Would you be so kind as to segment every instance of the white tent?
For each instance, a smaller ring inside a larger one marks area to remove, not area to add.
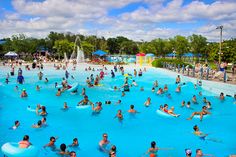
[[[4,56],[9,57],[17,57],[18,55],[18,54],[12,51],[9,51],[9,52],[4,55]]]

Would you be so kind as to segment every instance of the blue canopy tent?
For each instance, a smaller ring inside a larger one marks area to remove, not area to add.
[[[99,57],[104,56],[107,54],[107,53],[101,50],[98,50],[94,52],[93,51],[92,55],[101,56]]]
[[[149,53],[145,55],[147,56],[145,57],[154,57],[155,55],[151,53]]]
[[[185,57],[194,57],[194,54],[190,52],[186,53],[182,56]]]
[[[165,56],[167,57],[175,57],[177,55],[174,53],[170,53]]]

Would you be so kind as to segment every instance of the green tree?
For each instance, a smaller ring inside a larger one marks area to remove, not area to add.
[[[199,56],[200,58],[199,54],[204,55],[205,55],[205,51],[207,44],[207,38],[204,37],[200,35],[196,35],[194,34],[191,36],[189,36],[190,41],[190,45],[192,53],[196,55],[194,56],[197,56],[199,61]]]
[[[54,48],[55,48],[57,53],[59,57],[59,60],[63,55],[64,57],[64,53],[65,53],[69,55],[73,52],[74,44],[73,42],[69,42],[69,41],[65,39],[63,40],[56,40],[55,43]]]
[[[183,54],[189,51],[189,47],[188,49],[189,43],[186,37],[178,35],[174,37],[175,45],[175,50],[177,54],[177,57],[181,58]]]
[[[91,54],[94,50],[94,45],[93,45],[87,41],[82,41],[81,45],[83,49],[84,53],[86,57],[91,57]]]

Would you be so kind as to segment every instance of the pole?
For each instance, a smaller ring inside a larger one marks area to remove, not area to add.
[[[223,26],[221,26],[223,25],[219,26],[215,29],[220,29],[220,40],[219,47],[220,45],[219,58],[219,65],[221,63],[221,59],[222,49],[222,34]]]
[[[220,48],[219,61],[219,65],[221,63],[221,59],[222,47],[222,28],[224,27],[220,27]]]

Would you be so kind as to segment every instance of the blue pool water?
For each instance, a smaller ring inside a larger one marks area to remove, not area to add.
[[[4,84],[6,73],[11,71],[9,67],[0,67],[0,146],[7,142],[19,142],[26,133],[30,136],[30,142],[40,149],[39,157],[53,157],[58,155],[50,150],[41,148],[48,142],[51,136],[59,136],[56,145],[59,149],[60,144],[64,143],[68,145],[72,143],[73,138],[77,137],[80,144],[79,149],[74,149],[68,148],[68,150],[76,150],[77,156],[84,157],[101,157],[108,156],[98,150],[98,143],[102,138],[104,132],[108,133],[109,139],[111,143],[117,145],[117,157],[142,157],[150,146],[151,141],[156,141],[159,148],[172,148],[169,150],[161,150],[158,152],[159,156],[168,157],[180,157],[184,156],[184,148],[190,148],[195,152],[196,148],[201,148],[205,154],[213,154],[220,157],[232,154],[236,154],[236,125],[235,121],[236,106],[233,99],[227,96],[225,102],[215,98],[216,95],[199,87],[195,90],[192,82],[186,82],[186,85],[182,87],[182,92],[178,94],[174,92],[176,88],[175,78],[167,73],[157,69],[151,68],[140,77],[134,78],[139,87],[132,87],[130,92],[127,92],[125,97],[121,97],[121,92],[115,92],[110,89],[115,85],[120,86],[124,83],[124,78],[118,71],[114,80],[110,76],[111,66],[106,72],[110,74],[105,79],[100,82],[105,86],[90,88],[86,87],[85,79],[92,73],[97,74],[99,72],[85,72],[83,67],[78,67],[76,71],[68,71],[76,78],[68,80],[69,84],[77,82],[80,84],[79,89],[79,94],[75,95],[65,92],[59,97],[55,96],[57,90],[53,87],[55,82],[60,82],[64,74],[63,70],[55,71],[51,65],[42,71],[49,80],[47,84],[43,81],[39,81],[37,76],[38,70],[26,71],[22,71],[26,81],[24,85],[18,85],[20,89],[26,88],[29,98],[20,98],[20,92],[15,91],[16,81],[16,76],[10,78],[10,84]],[[103,102],[103,109],[99,115],[92,115],[92,108],[76,109],[77,103],[83,98],[80,94],[83,87],[85,87],[90,100],[94,103],[98,101]],[[34,129],[30,126],[42,118],[34,113],[27,110],[27,106],[36,107],[36,104],[46,105],[48,114],[47,119],[48,126],[44,128]],[[190,121],[186,120],[193,111],[200,111],[203,104],[201,99],[205,96],[212,104],[212,115],[205,118],[200,122],[196,117]],[[182,115],[178,118],[161,116],[155,112],[160,105],[165,103],[175,107],[175,112]],[[164,95],[159,96],[151,92],[152,85],[156,79],[159,83],[159,87],[163,87],[166,83],[172,96],[171,100]],[[213,138],[223,141],[221,142],[204,141],[193,135],[193,126],[197,124],[202,132],[209,133],[209,138]],[[198,105],[191,104],[193,109],[180,108],[181,100],[190,101],[194,94],[197,95]],[[120,108],[124,115],[124,119],[121,124],[114,116]],[[134,116],[127,113],[131,104],[135,105],[135,109],[141,112]],[[20,120],[20,127],[16,130],[9,130],[15,120]],[[147,98],[151,96],[151,104],[148,108],[143,105]],[[61,110],[65,101],[70,107],[68,111]],[[36,85],[41,85],[41,91],[35,91]],[[104,104],[105,100],[109,100],[113,103],[109,105]],[[133,73],[133,68],[128,68],[125,72]],[[119,105],[114,104],[119,99],[123,102]],[[144,91],[139,91],[141,86],[144,86]],[[202,90],[203,96],[197,94]],[[1,151],[0,156],[3,156]]]

